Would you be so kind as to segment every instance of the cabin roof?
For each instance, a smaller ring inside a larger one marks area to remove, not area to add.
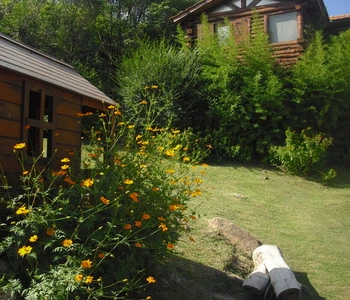
[[[170,18],[171,21],[175,23],[180,23],[189,17],[193,15],[198,15],[203,13],[214,7],[222,2],[227,2],[227,0],[203,0],[191,6],[175,15]],[[314,5],[322,15],[328,19],[329,18],[327,10],[323,0],[305,0],[301,2],[307,2]],[[241,11],[248,10],[254,7],[257,4],[261,1],[255,0],[253,1],[246,1],[247,5],[245,8],[236,7]],[[270,1],[272,5],[281,4],[290,2],[290,0],[278,0],[274,1]]]
[[[115,102],[78,73],[72,66],[57,59],[32,48],[22,43],[16,41],[1,33],[0,34],[0,67],[25,75],[67,90],[71,91],[80,95],[85,96],[97,101],[104,102],[108,104],[115,104]]]

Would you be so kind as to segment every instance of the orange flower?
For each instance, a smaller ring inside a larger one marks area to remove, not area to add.
[[[194,238],[190,237],[189,238],[191,242],[196,242],[196,240]]]
[[[107,200],[105,197],[101,196],[100,199],[102,202],[102,203],[106,205],[110,203],[110,200]]]
[[[97,257],[98,255],[98,259],[99,257],[101,259],[105,257],[105,254],[103,253],[98,253]]]
[[[52,172],[52,176],[57,176],[55,177],[59,176],[63,176],[67,174],[67,172],[62,170],[58,171],[56,171]]]
[[[91,268],[92,266],[92,261],[88,259],[89,260],[85,260],[81,261],[81,266],[84,268]]]
[[[151,217],[149,214],[145,213],[143,214],[141,219],[144,220],[149,220]]]
[[[75,153],[74,151],[70,151],[69,150],[68,155],[72,156],[76,154]]]
[[[134,192],[130,194],[129,193],[129,198],[130,198],[135,202],[139,202],[138,198],[139,194],[135,192]]]
[[[156,279],[154,277],[150,276],[149,275],[146,279],[147,282],[150,283],[155,283],[156,281]]]
[[[140,221],[135,221],[135,227],[141,227],[142,226],[142,222]]]
[[[157,217],[158,220],[161,221],[166,221],[165,218],[161,217]]]
[[[46,231],[46,234],[50,236],[53,236],[55,233],[55,229],[51,227],[52,228],[48,228]]]
[[[169,209],[173,211],[177,210],[178,206],[179,205],[173,204],[169,206]]]
[[[123,230],[124,229],[128,230],[132,228],[131,224],[126,224],[123,226]]]
[[[26,125],[24,128],[27,130],[30,129],[30,125]]]
[[[174,244],[170,243],[168,243],[167,246],[168,249],[173,249],[174,248]]]
[[[85,179],[82,183],[81,185],[87,187],[91,187],[94,183],[94,181],[92,179],[88,178],[89,179]]]
[[[62,243],[63,246],[66,247],[70,247],[72,245],[73,241],[70,239],[65,239]]]
[[[77,183],[75,182],[70,178],[69,177],[65,177],[64,180],[65,182],[71,185],[73,185]]]
[[[136,242],[135,245],[135,247],[137,247],[141,248],[142,246],[142,244],[138,242]]]
[[[157,187],[152,187],[152,191],[158,191],[160,189]]]
[[[93,153],[88,153],[88,156],[93,158],[97,158],[99,156],[97,154]]]

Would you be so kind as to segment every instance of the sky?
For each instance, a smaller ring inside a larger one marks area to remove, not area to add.
[[[350,14],[350,0],[323,0],[328,12],[329,16],[339,15],[346,14]]]

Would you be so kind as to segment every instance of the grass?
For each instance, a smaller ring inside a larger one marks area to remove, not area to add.
[[[302,299],[315,299],[340,300],[347,299],[350,294],[349,248],[350,244],[350,169],[340,166],[336,167],[338,175],[332,185],[327,187],[314,180],[287,175],[274,169],[268,169],[257,166],[229,165],[214,165],[207,167],[197,167],[196,172],[206,172],[202,176],[206,193],[200,197],[195,198],[191,205],[201,216],[177,245],[177,253],[166,267],[168,278],[163,280],[176,291],[166,288],[171,294],[171,299],[247,299],[239,288],[240,283],[234,275],[245,277],[247,273],[233,262],[236,255],[232,246],[224,239],[212,234],[208,230],[208,220],[215,217],[221,217],[227,219],[246,230],[265,244],[272,244],[280,247],[287,263],[295,273],[297,278],[307,289]],[[153,299],[167,299],[167,294],[160,295]],[[190,242],[189,237],[197,241]],[[180,282],[186,282],[190,288]],[[244,196],[237,198],[237,194]]]

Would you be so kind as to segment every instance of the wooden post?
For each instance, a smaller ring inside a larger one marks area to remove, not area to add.
[[[241,0],[241,8],[246,8],[246,0]]]
[[[270,277],[272,287],[273,287],[277,300],[301,300],[301,284],[296,279],[292,271],[284,260],[281,250],[277,246],[263,245],[256,248],[253,252],[253,258],[255,269],[247,279],[242,283],[245,290],[258,294],[262,294],[264,289],[266,289],[269,283],[266,276]]]

